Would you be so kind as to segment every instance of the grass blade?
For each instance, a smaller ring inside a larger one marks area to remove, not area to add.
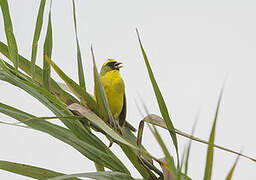
[[[75,174],[60,176],[55,178],[51,178],[47,180],[61,180],[73,177],[84,177],[93,179],[102,180],[121,180],[119,179],[126,180],[134,180],[130,175],[122,173],[116,172],[112,172],[108,171],[110,172],[100,172],[84,173]]]
[[[179,158],[178,147],[178,143],[174,127],[169,115],[168,110],[166,106],[165,102],[159,88],[155,79],[151,68],[146,54],[141,42],[139,34],[137,28],[136,30],[140,46],[144,59],[148,72],[153,88],[158,102],[159,108],[163,118],[164,119],[167,126],[169,132],[172,138],[173,143],[175,147],[178,161],[178,165],[179,163]]]
[[[37,179],[43,179],[52,178],[60,176],[63,176],[64,174],[53,171],[46,169],[33,166],[17,163],[6,161],[0,161],[0,169],[17,174],[32,178]],[[76,180],[79,178],[73,177],[69,179],[72,180]]]
[[[8,123],[6,122],[0,121],[0,124],[2,124],[6,125],[19,127],[26,128],[30,129],[30,127],[23,125],[16,124],[12,123]]]
[[[227,178],[226,176],[226,180],[231,180],[233,175],[233,173],[235,169],[238,162],[240,156],[238,155],[230,171],[229,172]]]
[[[96,172],[97,171],[105,171],[104,166],[103,166],[99,164],[95,163]]]
[[[146,166],[145,162],[142,163],[142,159],[145,159],[152,167],[153,165],[153,163],[152,158],[151,158],[145,154],[141,153],[126,145],[120,145],[121,148],[128,158],[133,165],[141,175],[141,176],[145,179],[153,178],[152,172],[150,172],[148,168]],[[122,128],[122,136],[130,142],[135,145],[137,144],[137,140],[133,133],[128,129],[126,128]],[[159,171],[156,167],[153,168],[158,170],[153,170],[159,174],[160,169]],[[141,144],[139,147],[146,151],[144,147]],[[160,163],[160,162],[161,161],[157,162]]]
[[[171,176],[176,179],[179,177],[177,177],[178,173],[177,175],[177,170],[174,163],[173,158],[170,154],[167,148],[158,131],[156,127],[152,123],[152,127],[148,122],[147,124],[150,130],[154,136],[161,148],[165,156],[164,161],[164,162],[166,161],[169,168],[170,169],[168,173],[168,176]],[[143,106],[146,113],[149,114],[145,104],[143,102]],[[148,116],[150,121],[152,121],[152,119],[150,119],[150,116]],[[168,171],[166,168],[162,167],[162,169],[164,169]]]
[[[44,44],[44,53],[43,70],[43,86],[48,90],[49,90],[50,84],[50,75],[51,71],[49,63],[45,60],[45,55],[51,58],[52,52],[52,33],[51,16],[51,10],[52,0],[51,2],[50,9],[48,17],[48,23],[47,32]]]
[[[190,153],[192,141],[191,137],[188,144],[187,152],[186,152],[185,167],[185,171],[184,176],[185,174],[185,180],[186,180],[188,176],[187,177],[188,171],[188,166]],[[195,135],[194,134],[195,129],[198,118],[198,114],[197,113],[196,119],[192,128],[191,136]]]
[[[166,180],[178,180],[178,178],[175,178],[172,172],[171,172],[165,168],[166,167],[161,166],[163,173],[163,179]],[[161,161],[166,163],[167,162],[166,158],[162,158],[160,159]]]
[[[37,53],[38,42],[41,32],[43,21],[43,16],[45,5],[46,0],[41,0],[40,6],[38,12],[37,18],[36,25],[34,33],[33,41],[32,46],[31,63],[31,74],[33,81],[35,78],[35,65]]]
[[[151,175],[150,176],[150,172],[148,172],[148,170],[144,165],[143,163],[142,165],[140,158],[138,157],[138,153],[132,148],[126,145],[122,144],[120,144],[120,146],[123,151],[127,157],[133,165],[141,175],[144,179],[150,179]]]
[[[223,94],[224,88],[224,84],[223,86],[220,93],[219,97],[215,114],[214,121],[210,135],[208,147],[206,163],[205,168],[204,180],[210,180],[211,178],[212,173],[213,159],[214,153],[214,149],[215,133],[216,126],[219,110],[221,101]]]
[[[75,6],[75,2],[76,1],[72,0],[73,6],[73,15],[75,30],[76,39],[77,51],[77,59],[78,69],[79,83],[80,87],[84,89],[85,90],[86,90],[85,81],[83,68],[81,55],[79,43],[78,38],[77,31],[76,16]]]
[[[1,8],[3,16],[4,22],[5,32],[8,45],[8,49],[9,55],[10,58],[13,63],[16,70],[18,69],[19,60],[17,44],[15,38],[13,31],[12,23],[9,10],[8,4],[7,0],[1,0],[0,3]]]
[[[170,172],[175,178],[176,180],[177,175],[177,171],[175,167],[175,165],[173,159],[170,154],[165,144],[157,130],[155,126],[153,124],[152,127],[148,124],[148,126],[150,129],[150,130],[156,139],[161,148],[164,153],[166,161],[167,161],[167,165],[169,166]]]
[[[93,68],[94,74],[95,92],[96,100],[99,108],[100,114],[103,119],[103,120],[108,121],[108,120],[114,125],[116,125],[115,121],[110,110],[107,98],[100,80],[98,71],[97,70],[95,59],[93,51],[93,49],[91,46],[91,51],[93,59]]]

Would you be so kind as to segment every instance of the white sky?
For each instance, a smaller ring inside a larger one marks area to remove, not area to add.
[[[91,42],[94,48],[99,69],[107,58],[114,58],[119,61],[123,62],[122,76],[126,84],[126,91],[128,102],[128,121],[137,127],[141,118],[133,100],[140,95],[151,113],[159,114],[157,103],[150,83],[136,37],[135,28],[139,29],[142,41],[159,86],[168,106],[170,114],[176,128],[190,133],[196,114],[200,110],[200,115],[194,135],[204,139],[208,139],[216,107],[219,91],[226,75],[228,74],[227,81],[216,130],[216,144],[238,151],[243,147],[243,153],[255,157],[256,95],[256,62],[256,20],[255,1],[243,0],[192,1],[188,0],[174,1],[162,0],[156,1],[136,0],[124,1],[112,0],[104,1],[90,0],[84,1],[80,0],[76,2],[79,40],[82,53],[88,89],[92,92],[93,88],[90,48]],[[94,171],[93,163],[67,145],[43,133],[16,127],[0,125],[0,159],[10,161],[29,164],[65,173],[76,173]],[[72,12],[72,0],[53,1],[52,12],[53,34],[54,40],[53,59],[67,74],[77,81],[76,58],[76,51]],[[28,0],[24,1],[12,0],[9,4],[15,33],[19,49],[19,53],[29,59],[31,55],[31,47],[38,8],[41,1]],[[0,82],[1,91],[0,96],[0,101],[38,116],[52,116],[51,112],[40,104],[37,100],[20,90],[4,82]],[[207,146],[193,142],[192,147],[189,170],[189,175],[194,179],[202,179],[204,170]],[[217,149],[214,157],[213,180],[224,179],[237,156]],[[244,158],[240,158],[233,179],[255,179],[256,164]],[[143,143],[152,154],[160,158],[163,154],[147,129],[144,135]],[[30,179],[0,170],[0,180]],[[38,64],[42,65],[42,44],[44,40],[47,24],[45,18],[37,60]],[[160,131],[173,156],[175,152],[171,142],[171,138],[165,130]],[[0,13],[0,40],[6,42],[2,17]],[[115,144],[112,149],[119,156],[124,159],[124,163],[131,165]],[[181,152],[187,140],[178,135]],[[16,122],[12,119],[0,114],[0,121]],[[134,177],[140,177],[138,172],[134,168],[130,168]],[[44,12],[47,18],[49,6],[49,1]],[[60,81],[54,72],[53,77]]]

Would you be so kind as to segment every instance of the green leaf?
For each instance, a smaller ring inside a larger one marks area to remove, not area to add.
[[[38,13],[37,18],[34,34],[32,46],[31,63],[31,74],[33,81],[35,78],[35,65],[37,53],[38,42],[40,35],[42,27],[43,21],[43,16],[45,5],[46,0],[41,0],[41,1]]]
[[[192,142],[192,138],[190,138],[188,145],[187,152],[186,152],[185,167],[185,175],[184,173],[185,176],[185,180],[188,178],[187,174],[188,170],[188,166],[190,153],[191,146]],[[192,128],[191,136],[195,135],[194,134],[195,129],[198,118],[198,114],[197,113],[196,119]]]
[[[123,151],[127,157],[133,165],[141,175],[144,179],[149,179],[150,175],[146,167],[142,164],[140,158],[139,160],[138,154],[134,149],[126,145],[122,144],[120,144],[120,146]]]
[[[49,122],[41,119],[36,119],[36,117],[34,116],[7,105],[0,103],[0,112],[5,114],[21,122],[32,128],[46,133],[70,145],[77,150],[82,154],[91,160],[111,169],[111,170],[120,172],[129,173],[129,172],[123,164],[116,158],[113,155],[105,153],[92,145],[85,142],[75,137],[71,131],[67,129]],[[27,119],[32,119],[29,121],[23,121]]]
[[[175,178],[173,173],[165,167],[161,165],[161,166],[163,173],[163,179],[166,180],[181,180],[177,178],[179,178],[179,176],[176,178]],[[167,163],[167,162],[166,158],[161,158],[160,160],[163,162]]]
[[[91,46],[91,51],[93,59],[93,69],[94,75],[95,93],[96,99],[99,109],[101,117],[106,121],[111,120],[109,121],[115,125],[115,121],[110,110],[107,98],[100,80],[99,74],[97,70],[95,59],[93,51],[93,49]]]
[[[153,163],[152,158],[147,155],[148,154],[141,153],[130,147],[126,145],[122,145],[122,143],[120,146],[121,148],[128,158],[133,165],[138,171],[142,176],[144,179],[148,179],[151,176],[153,176],[151,171],[150,173],[148,169],[146,166],[145,161],[152,166],[154,171],[159,174],[159,170],[155,167],[154,167]],[[124,128],[120,129],[122,130],[122,136],[135,146],[137,144],[137,140],[133,133],[127,128],[122,127]],[[144,147],[141,144],[139,147],[146,151]],[[158,161],[158,163],[162,163],[160,162]],[[144,159],[146,160],[143,161],[143,159]],[[142,164],[142,160],[143,162]]]
[[[212,171],[213,162],[214,150],[215,133],[216,126],[219,110],[222,97],[224,88],[224,84],[223,86],[220,93],[216,110],[215,114],[214,121],[210,135],[208,147],[206,163],[205,168],[204,180],[209,180],[211,179]]]
[[[12,23],[9,10],[8,4],[7,0],[1,0],[0,3],[1,8],[3,16],[4,22],[5,32],[8,45],[8,52],[10,56],[10,59],[13,63],[16,70],[18,69],[19,59],[18,54],[18,50],[17,45],[13,31]]]
[[[165,102],[159,88],[155,79],[151,68],[146,54],[141,42],[139,34],[137,28],[136,30],[140,46],[144,59],[148,72],[153,88],[156,96],[160,111],[165,122],[167,126],[169,132],[172,138],[172,140],[176,150],[178,162],[179,164],[179,162],[178,143],[174,127],[169,115],[168,110],[166,106]]]
[[[30,128],[30,127],[23,125],[16,124],[12,123],[8,123],[6,122],[0,121],[0,124],[2,124],[6,125],[19,127],[26,128]]]
[[[65,175],[61,173],[60,173],[50,170],[37,167],[23,164],[6,161],[1,161],[0,159],[0,169],[17,174],[32,178],[37,179],[44,179],[56,177],[61,176]],[[68,179],[72,180],[76,180],[79,178],[73,177]]]
[[[170,174],[176,179],[177,177],[177,170],[175,166],[173,158],[170,154],[167,148],[158,131],[156,127],[152,124],[152,127],[149,123],[147,124],[150,130],[154,136],[161,148],[164,153],[165,157],[166,158],[164,158],[167,163],[168,166],[170,170],[169,173]],[[143,103],[144,108],[146,113],[149,114],[148,110],[145,104]],[[150,121],[152,122],[152,119],[148,115]]]
[[[230,171],[229,172],[227,178],[226,176],[226,180],[231,180],[232,178],[233,173],[238,162],[240,155],[238,155]]]
[[[77,49],[77,59],[78,69],[79,83],[80,87],[84,89],[85,90],[86,90],[85,81],[83,69],[81,54],[80,49],[78,38],[77,31],[76,17],[75,12],[75,2],[76,1],[72,0],[73,6],[73,15],[75,30],[76,39]]]
[[[61,180],[73,177],[84,177],[99,180],[121,180],[119,179],[126,180],[134,180],[130,175],[118,172],[94,172],[90,173],[81,173],[68,175],[60,176],[55,178],[51,178],[47,180]]]
[[[49,90],[50,84],[50,75],[51,71],[49,63],[45,60],[45,55],[51,58],[52,52],[52,33],[51,16],[51,5],[50,7],[49,15],[48,19],[48,23],[47,32],[44,44],[44,53],[43,70],[43,86],[48,90]]]
[[[105,171],[104,166],[101,165],[97,163],[95,163],[95,167],[97,171]]]
[[[85,104],[89,106],[92,110],[98,114],[98,107],[96,102],[90,94],[89,94],[76,83],[63,72],[48,56],[45,56],[45,58],[47,61],[53,68],[60,77],[66,84],[69,88],[75,95],[75,96],[81,100],[82,104]]]
[[[50,92],[61,99],[64,103],[69,105],[75,102],[78,102],[76,98],[75,98],[71,95],[60,88],[58,84],[51,78],[50,83]],[[26,73],[26,74],[31,75],[31,62],[23,57],[24,56],[19,55],[19,68]],[[37,83],[43,84],[43,73],[42,69],[38,66],[35,66],[35,79]],[[0,53],[1,53],[6,57],[12,61],[10,58],[10,56],[8,50],[8,45],[7,47],[4,43],[0,42]]]
[[[161,148],[165,155],[165,158],[167,162],[167,164],[170,170],[170,173],[175,177],[177,177],[177,171],[175,167],[174,160],[173,162],[173,158],[170,154],[165,144],[157,130],[155,126],[153,124],[152,127],[148,124],[148,126],[150,130],[154,136]]]

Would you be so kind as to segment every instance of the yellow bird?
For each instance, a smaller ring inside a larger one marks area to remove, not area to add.
[[[120,68],[122,68],[121,63],[113,59],[107,59],[109,60],[105,63],[103,65],[100,72],[100,80],[103,86],[108,102],[110,110],[114,118],[114,119],[118,121],[120,126],[126,125],[131,130],[135,131],[136,129],[126,122],[125,124],[126,112],[126,103],[125,90],[125,86],[122,78],[120,75]]]

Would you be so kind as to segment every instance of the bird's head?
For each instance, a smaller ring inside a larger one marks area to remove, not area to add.
[[[119,71],[120,68],[122,68],[121,64],[123,63],[119,62],[115,61],[117,60],[112,59],[108,59],[108,61],[104,63],[101,69],[101,70],[100,74],[104,74],[111,71],[115,70]]]

